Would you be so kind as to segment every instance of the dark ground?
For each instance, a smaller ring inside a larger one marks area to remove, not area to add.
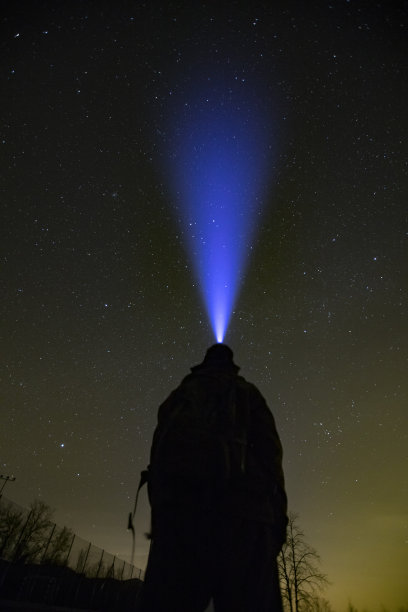
[[[54,606],[50,606],[43,604],[34,603],[26,602],[22,602],[7,600],[0,600],[0,612],[11,612],[17,610],[20,612],[69,612],[75,612],[76,609],[64,607]],[[89,611],[81,609],[81,612],[89,612]]]

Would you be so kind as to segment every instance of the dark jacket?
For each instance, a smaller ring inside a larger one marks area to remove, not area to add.
[[[196,405],[208,407],[217,395],[225,397],[231,387],[234,387],[236,410],[239,414],[238,421],[245,424],[241,437],[244,468],[243,474],[230,479],[217,499],[217,511],[242,518],[269,523],[274,526],[280,538],[284,539],[287,521],[287,503],[282,466],[282,447],[272,414],[259,390],[237,373],[236,366],[214,367],[202,364],[193,368],[191,372],[160,406],[158,414],[158,424],[154,434],[151,452],[151,464],[154,464],[155,454],[163,434],[178,408],[180,398],[187,399]],[[196,495],[190,495],[190,500],[186,491],[174,491],[164,483],[161,487],[161,502],[152,505],[153,512],[160,511],[159,505],[174,504],[180,503],[186,511],[192,512],[192,507],[198,503]]]

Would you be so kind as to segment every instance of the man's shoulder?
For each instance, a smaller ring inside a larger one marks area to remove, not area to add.
[[[219,392],[228,392],[235,384],[238,395],[243,401],[244,397],[251,405],[261,404],[265,403],[263,396],[255,384],[248,381],[242,376],[232,371],[227,371],[204,369],[195,370],[184,378],[179,387],[179,391],[180,395],[198,392],[202,391],[206,393]]]
[[[260,391],[256,385],[250,382],[243,377],[244,376],[239,375],[238,377],[237,375],[237,384],[239,388],[241,388],[249,393],[250,395],[255,396],[259,398],[263,398],[263,397]]]
[[[234,371],[229,369],[223,369],[201,368],[199,369],[195,369],[185,377],[181,382],[179,388],[190,385],[196,385],[207,384],[211,381],[225,381],[231,384],[235,383],[238,387],[246,389],[261,396],[260,390],[256,386]]]
[[[191,373],[186,376],[182,381],[180,386],[192,384],[197,384],[199,385],[208,383],[211,381],[226,381],[231,382],[237,378],[239,378],[234,370],[227,368],[224,369],[207,367],[203,368],[193,368]]]

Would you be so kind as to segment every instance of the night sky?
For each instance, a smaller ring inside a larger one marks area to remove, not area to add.
[[[22,506],[39,497],[56,509],[55,519],[102,548],[129,560],[131,539],[126,527],[140,470],[146,466],[158,406],[215,340],[186,245],[186,233],[166,167],[179,110],[190,98],[197,78],[218,76],[227,89],[259,96],[273,150],[263,199],[263,212],[225,340],[232,348],[243,376],[258,386],[273,411],[282,440],[289,502],[331,582],[326,594],[336,612],[345,611],[349,599],[359,608],[395,610],[408,604],[407,378],[407,195],[408,3],[352,0],[224,3],[162,2],[45,1],[1,3],[0,61],[1,95],[1,384],[0,473],[17,476],[4,493]],[[150,526],[145,492],[138,512],[136,565],[144,568],[148,545],[142,534]]]

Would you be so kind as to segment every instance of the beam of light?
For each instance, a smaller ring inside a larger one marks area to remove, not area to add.
[[[237,83],[233,80],[228,87],[225,82],[209,79],[196,87],[188,99],[184,98],[179,108],[174,107],[168,132],[170,134],[166,168],[172,184],[178,214],[195,273],[217,342],[223,341],[244,275],[253,243],[255,229],[259,222],[273,150],[268,114],[261,110],[262,104],[249,84]]]

